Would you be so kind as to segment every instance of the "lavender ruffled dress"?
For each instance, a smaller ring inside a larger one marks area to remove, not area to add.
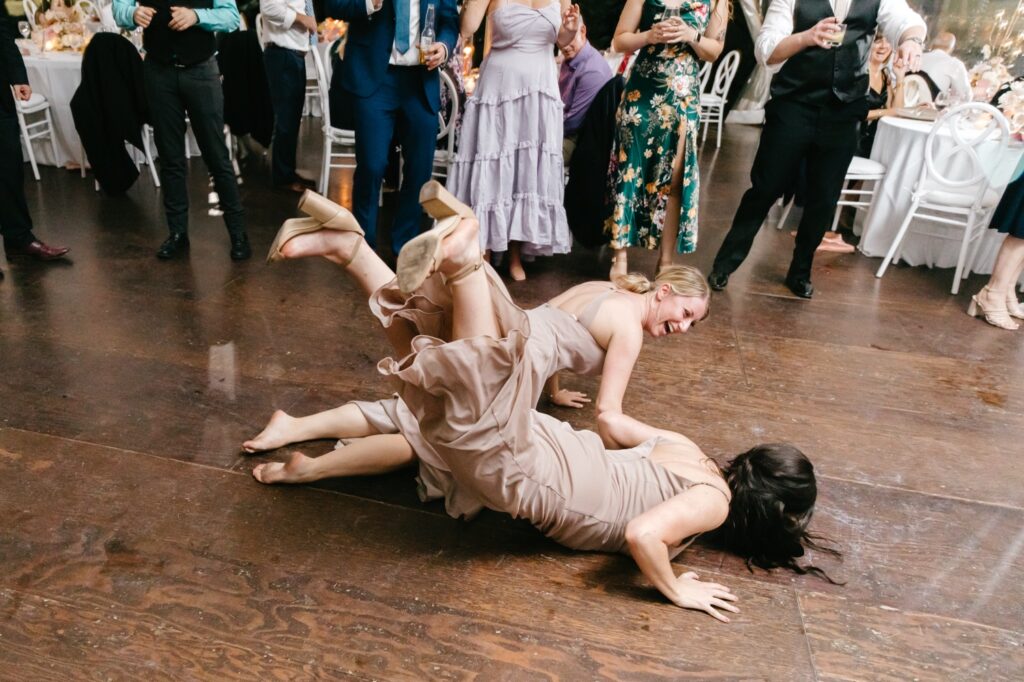
[[[480,221],[481,247],[493,251],[507,251],[509,241],[523,241],[523,253],[541,255],[569,252],[572,241],[563,206],[564,187],[562,153],[563,115],[553,51],[560,25],[560,4],[556,1],[540,9],[512,3],[501,7],[490,16],[493,29],[492,49],[482,65],[476,90],[466,104],[458,152],[448,182],[448,190],[473,208]]]

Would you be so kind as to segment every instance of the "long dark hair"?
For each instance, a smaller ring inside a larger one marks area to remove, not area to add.
[[[801,565],[796,561],[810,548],[841,558],[841,554],[833,548],[818,543],[826,540],[807,531],[813,512],[817,491],[813,464],[801,451],[792,445],[783,443],[759,445],[735,457],[721,469],[732,493],[729,515],[723,525],[715,531],[714,539],[725,548],[745,558],[750,571],[755,566],[765,569],[786,568],[800,574],[814,574],[834,584],[838,584],[821,569],[809,564]]]

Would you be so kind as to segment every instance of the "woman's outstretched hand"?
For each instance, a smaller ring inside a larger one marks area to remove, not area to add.
[[[562,407],[581,408],[591,401],[585,393],[565,389],[561,389],[551,395],[550,399],[552,404]]]
[[[690,571],[680,575],[676,580],[675,591],[678,596],[673,600],[676,605],[685,608],[700,610],[725,623],[730,622],[729,618],[720,613],[718,609],[735,613],[739,613],[739,609],[731,603],[738,599],[726,586],[715,583],[701,582],[695,572]]]

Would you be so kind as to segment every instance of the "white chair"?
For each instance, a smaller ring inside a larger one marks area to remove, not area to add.
[[[706,141],[708,129],[712,123],[717,124],[717,148],[721,145],[722,126],[727,96],[739,66],[740,54],[738,50],[733,50],[725,56],[716,73],[711,91],[706,93],[702,90],[700,98],[701,120],[704,125],[702,143]]]
[[[101,18],[98,3],[91,0],[77,0],[73,6],[78,8],[81,15],[84,21],[94,20],[98,20]]]
[[[837,205],[831,230],[835,231],[838,224],[843,206],[852,206],[856,208],[869,208],[873,199],[878,181],[883,179],[887,170],[883,164],[864,157],[855,156],[852,160],[846,175]],[[795,196],[786,204],[781,197],[775,204],[782,209],[776,228],[782,230],[795,202]],[[851,186],[856,182],[862,183],[857,189]]]
[[[331,169],[338,168],[355,168],[355,132],[331,126],[329,99],[329,77],[319,50],[311,50],[313,56],[318,88],[318,93],[323,105],[322,127],[324,140],[322,166],[318,186],[318,192],[326,197]],[[342,147],[342,151],[335,151],[335,146]]]
[[[159,188],[161,185],[152,154],[152,144],[153,128],[148,124],[143,124],[141,136],[143,147],[142,151],[143,161],[148,167],[150,175],[155,187]],[[80,169],[82,178],[86,177],[87,156],[83,146],[80,145],[80,161],[81,165]],[[132,145],[126,143],[129,153],[131,159],[137,168],[139,167],[138,154],[138,150]],[[102,189],[98,181],[94,179],[94,190],[98,192]]]
[[[159,188],[161,185],[152,154],[152,146],[151,137],[153,134],[153,128],[148,124],[144,124],[142,134],[144,160],[147,165],[153,182],[155,187]]]
[[[304,100],[303,105],[303,116],[315,116],[314,103],[320,99],[319,86],[316,76],[315,67],[312,63],[312,54],[320,49],[316,46],[312,46],[307,53],[306,61],[307,65],[307,75]],[[325,100],[320,100],[321,112],[328,105]]]
[[[438,141],[445,140],[445,148],[435,149],[431,177],[439,179],[447,179],[451,166],[455,159],[456,125],[459,119],[460,111],[459,95],[454,82],[448,74],[442,70],[440,76],[442,89],[446,92],[449,105],[446,112],[444,108],[438,113],[439,123]]]
[[[926,140],[924,164],[913,189],[911,206],[875,276],[882,277],[890,263],[899,260],[901,246],[915,218],[960,228],[962,235],[942,227],[938,232],[916,229],[915,232],[938,238],[959,240],[961,244],[951,294],[957,294],[961,280],[970,275],[970,266],[990,216],[999,201],[1000,193],[991,187],[991,180],[979,153],[981,146],[990,158],[1003,158],[1011,137],[1007,120],[995,107],[981,103],[969,103],[946,111],[935,124]],[[987,122],[982,127],[974,124],[988,116]],[[972,254],[968,255],[972,242],[976,242]]]
[[[36,15],[38,11],[38,5],[32,0],[22,0],[22,4],[23,12],[32,30],[37,29],[37,19]]]
[[[40,181],[38,166],[33,147],[33,140],[49,137],[54,163],[59,159],[55,140],[55,136],[50,109],[50,104],[44,96],[34,92],[28,101],[22,101],[15,98],[18,123],[32,169],[35,180]],[[40,119],[30,122],[27,117],[36,115],[41,114]]]
[[[910,74],[905,77],[903,86],[904,106],[910,108],[933,103],[932,93],[927,81],[921,76],[914,74]]]
[[[850,206],[856,208],[870,208],[879,181],[884,179],[887,169],[885,165],[865,157],[855,156],[852,160],[844,180],[831,229],[835,232],[843,206]],[[859,183],[855,189],[854,183]]]
[[[701,85],[700,90],[702,96],[706,91],[712,69],[712,63],[708,61],[703,61],[699,71],[699,77]]]

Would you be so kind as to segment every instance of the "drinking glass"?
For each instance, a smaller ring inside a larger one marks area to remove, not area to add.
[[[19,33],[21,34],[22,38],[26,39],[30,37],[31,31],[30,25],[28,21],[19,21],[17,25]]]
[[[846,24],[841,23],[836,25],[834,29],[827,39],[827,44],[834,48],[842,45],[847,28]]]

